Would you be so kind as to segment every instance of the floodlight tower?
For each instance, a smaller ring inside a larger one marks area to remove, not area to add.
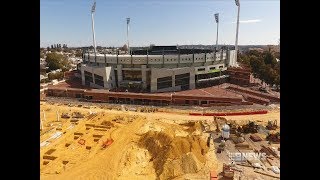
[[[216,23],[217,23],[217,31],[216,44],[216,49],[218,49],[218,35],[219,21],[219,13],[215,13],[217,14],[214,14]]]
[[[236,35],[235,48],[235,57],[233,65],[236,65],[237,64],[237,60],[238,46],[238,36],[239,26],[239,22],[240,6],[240,0],[235,0],[235,4],[238,6],[237,21]]]
[[[130,50],[129,41],[129,28],[130,18],[126,18],[127,26],[127,46],[129,54],[130,54]]]
[[[95,64],[96,62],[96,44],[95,37],[94,22],[94,16],[96,4],[96,2],[95,0],[91,10],[92,25],[93,39],[94,52],[95,56]]]

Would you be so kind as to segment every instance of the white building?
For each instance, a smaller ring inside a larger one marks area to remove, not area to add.
[[[147,91],[154,92],[179,91],[189,89],[194,89],[198,83],[212,80],[216,80],[228,76],[222,76],[227,67],[235,65],[234,58],[235,50],[223,49],[217,51],[205,49],[180,49],[175,46],[154,46],[149,50],[141,50],[133,51],[132,55],[102,54],[98,54],[95,57],[93,53],[85,53],[83,56],[83,62],[81,66],[82,84],[85,85],[97,88],[105,88],[107,89],[123,87],[137,87]]]

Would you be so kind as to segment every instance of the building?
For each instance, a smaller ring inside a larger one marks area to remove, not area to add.
[[[190,89],[194,89],[202,84],[227,78],[229,76],[225,74],[227,67],[235,65],[234,56],[235,51],[227,48],[221,48],[220,50],[204,49],[182,49],[176,46],[152,46],[145,49],[132,50],[130,54],[123,55],[115,54],[96,54],[87,52],[83,54],[83,61],[80,68],[82,79],[82,84],[90,87],[102,89],[108,89],[123,88],[143,92],[159,92],[178,91]]]

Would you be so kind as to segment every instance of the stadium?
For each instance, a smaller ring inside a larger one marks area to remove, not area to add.
[[[237,62],[237,34],[235,46],[218,46],[218,32],[216,44],[213,48],[205,48],[182,46],[160,46],[150,45],[150,47],[134,48],[129,48],[129,39],[128,34],[130,18],[127,18],[127,40],[125,53],[118,51],[113,54],[97,51],[94,30],[94,20],[93,15],[95,11],[95,4],[91,13],[92,21],[93,43],[93,51],[90,49],[83,50],[82,63],[78,65],[77,72],[78,75],[73,78],[66,78],[67,82],[49,86],[45,92],[47,96],[74,98],[86,101],[108,103],[165,106],[171,105],[188,106],[220,106],[243,105],[251,105],[256,104],[267,105],[271,103],[280,103],[280,97],[275,95],[266,94],[247,88],[256,85],[250,69],[241,65],[241,68]],[[218,17],[215,13],[216,22],[218,23]]]
[[[124,89],[135,92],[169,92],[193,89],[201,87],[205,84],[219,82],[224,82],[228,76],[225,72],[229,66],[236,66],[235,57],[235,51],[222,46],[219,50],[215,49],[192,49],[180,48],[177,46],[151,46],[145,49],[132,50],[130,54],[121,55],[117,54],[96,54],[87,52],[83,54],[83,62],[81,66],[82,85],[102,89]]]

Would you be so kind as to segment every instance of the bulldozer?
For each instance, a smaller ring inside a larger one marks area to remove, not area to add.
[[[267,125],[266,128],[266,129],[270,130],[274,130],[277,129],[278,125],[277,127],[277,120],[274,120],[273,122],[270,120],[269,120]]]

